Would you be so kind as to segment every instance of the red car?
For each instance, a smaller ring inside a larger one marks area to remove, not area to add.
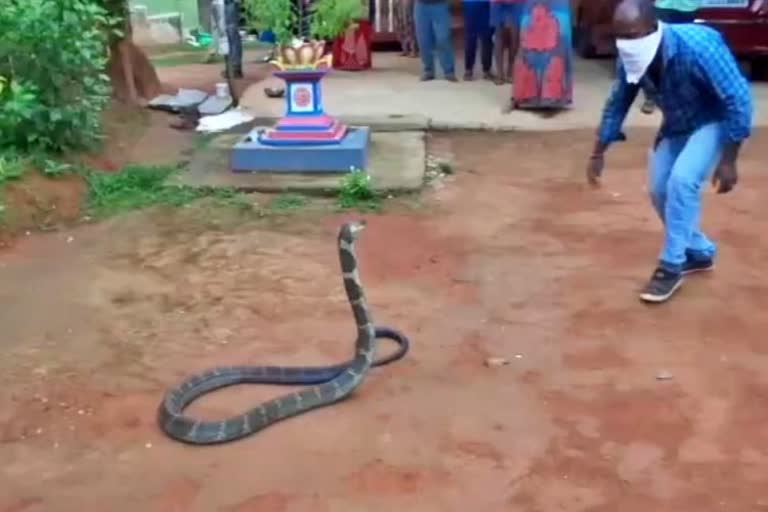
[[[759,7],[768,8],[763,0],[702,0],[702,7],[698,13],[696,22],[705,24],[721,31],[735,55],[747,59],[762,59],[768,57],[768,13],[757,13]]]
[[[737,57],[764,64],[768,59],[768,0],[702,0],[702,7],[697,14],[696,22],[708,25],[721,31],[732,50]],[[587,58],[602,56],[615,55],[615,47],[610,28],[613,10],[620,0],[583,0],[574,6],[574,25],[575,47],[578,53]]]

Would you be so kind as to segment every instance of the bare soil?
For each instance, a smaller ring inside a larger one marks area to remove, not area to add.
[[[718,269],[712,275],[691,277],[673,302],[653,309],[638,302],[637,291],[650,275],[662,238],[645,191],[646,154],[652,133],[638,131],[612,151],[604,187],[596,192],[583,185],[582,164],[591,144],[592,132],[440,135],[432,140],[432,152],[455,156],[455,173],[428,190],[422,210],[365,215],[370,225],[359,244],[362,272],[376,321],[401,328],[413,338],[412,352],[401,362],[374,370],[350,400],[281,423],[239,443],[207,448],[187,447],[165,438],[155,425],[156,407],[165,390],[190,373],[221,364],[322,364],[350,356],[354,329],[341,286],[334,240],[342,215],[298,214],[278,220],[210,228],[185,211],[139,213],[74,230],[27,237],[0,255],[0,456],[1,512],[174,512],[519,511],[523,512],[747,511],[768,509],[768,339],[768,282],[765,277],[768,219],[767,136],[759,132],[741,158],[742,181],[734,194],[722,197],[707,191],[704,226],[722,246]],[[216,393],[193,407],[194,413],[211,418],[238,412],[281,391],[267,387],[243,387]],[[486,366],[491,357],[507,358],[508,365]]]

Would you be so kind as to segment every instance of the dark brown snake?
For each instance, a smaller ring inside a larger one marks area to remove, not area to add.
[[[360,278],[354,244],[365,225],[364,220],[342,224],[338,236],[338,248],[344,287],[357,325],[357,337],[354,357],[343,364],[311,367],[247,366],[220,367],[190,377],[168,392],[159,406],[158,417],[159,426],[169,437],[182,442],[200,445],[230,442],[255,433],[281,420],[324,406],[331,405],[348,397],[362,382],[370,368],[391,363],[401,358],[407,353],[410,343],[405,335],[392,328],[374,325]],[[184,415],[184,409],[206,393],[225,387],[244,383],[259,384],[311,385],[310,387],[272,399],[240,415],[217,421],[203,421]],[[377,338],[387,338],[395,341],[400,347],[394,354],[378,360],[374,359]]]

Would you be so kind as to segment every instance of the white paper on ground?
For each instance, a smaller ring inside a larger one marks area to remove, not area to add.
[[[244,110],[239,108],[232,109],[218,115],[205,116],[200,118],[196,131],[210,133],[223,131],[251,121],[256,117],[254,115]]]

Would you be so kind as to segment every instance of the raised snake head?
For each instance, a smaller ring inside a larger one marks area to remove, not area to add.
[[[361,219],[362,220],[351,221],[346,223],[341,226],[339,233],[339,239],[347,243],[351,244],[355,242],[358,238],[361,232],[365,229],[366,225],[366,221]]]

